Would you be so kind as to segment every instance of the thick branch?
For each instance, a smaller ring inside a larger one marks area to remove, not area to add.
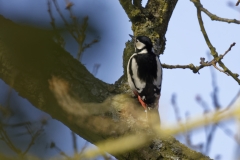
[[[165,36],[168,26],[168,24],[175,7],[178,0],[149,0],[147,3],[146,7],[141,9],[141,10],[137,8],[132,5],[131,1],[120,0],[120,3],[130,19],[132,23],[132,29],[134,33],[134,35],[143,35],[147,36],[153,40],[154,41],[158,42],[157,54],[163,54],[165,47],[166,40]],[[133,49],[133,45],[130,41],[126,43],[126,47],[124,50],[123,60],[124,76],[123,76],[125,81],[126,79],[126,71],[127,63],[130,57],[134,51]]]
[[[166,43],[165,35],[168,27],[168,23],[178,0],[170,0],[172,1],[166,0],[152,0],[148,1],[146,7],[144,8],[140,7],[139,4],[140,0],[137,0],[133,3],[137,5],[137,7],[132,4],[131,1],[120,0],[120,2],[123,8],[127,14],[132,23],[132,29],[134,33],[134,35],[145,35],[155,41],[155,40],[159,40],[160,42],[161,49],[160,50],[160,54],[163,54],[165,47],[165,41]]]
[[[142,0],[133,0],[133,4],[138,8],[141,9],[142,7]]]
[[[105,83],[95,78],[89,73],[85,67],[59,46],[55,44],[51,37],[51,32],[32,28],[30,27],[16,25],[0,16],[0,78],[10,85],[23,97],[28,99],[33,105],[49,114],[54,118],[60,121],[66,125],[73,131],[90,142],[95,143],[109,138],[113,138],[132,133],[146,132],[141,126],[149,125],[141,118],[146,116],[136,100],[127,95],[122,94],[118,95],[112,93],[117,93],[126,92],[126,87],[124,81],[114,86]],[[199,157],[203,159],[210,159],[203,155],[192,151],[173,139],[172,141],[166,141],[158,139],[154,139],[140,149],[120,155],[114,155],[121,159],[139,159],[139,157],[146,157],[145,153],[153,157],[157,158],[177,157],[181,159],[195,159]],[[160,141],[164,148],[155,150],[159,144],[157,141]],[[60,94],[56,94],[55,91],[61,91]],[[172,150],[173,147],[178,149],[178,151]],[[65,83],[53,83],[60,81]],[[62,87],[65,90],[58,90]]]
[[[132,3],[132,0],[119,0],[120,3],[124,9],[130,20],[132,20],[133,17],[132,12],[134,11],[134,7]]]

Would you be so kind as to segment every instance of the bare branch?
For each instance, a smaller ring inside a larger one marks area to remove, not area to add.
[[[191,0],[194,4],[197,9],[197,15],[199,23],[201,30],[201,31],[208,46],[211,52],[211,54],[214,58],[214,62],[216,62],[212,64],[215,68],[221,72],[223,72],[228,75],[229,75],[238,82],[239,86],[240,84],[240,79],[238,79],[238,77],[239,75],[235,73],[232,73],[224,64],[221,60],[231,49],[235,44],[234,42],[225,53],[226,54],[218,56],[218,54],[215,48],[211,43],[208,37],[207,33],[203,24],[203,22],[201,14],[201,10],[202,4],[201,6],[200,0]],[[217,62],[219,65],[223,70],[219,69],[216,65]]]
[[[172,94],[171,103],[173,107],[176,119],[179,124],[181,122],[181,118],[178,105],[177,106],[176,99],[176,94]]]
[[[19,155],[21,155],[21,150],[20,150],[17,148],[15,146],[12,142],[8,135],[4,129],[1,123],[0,125],[0,132],[1,140],[3,140],[9,147],[9,148],[13,149],[11,150],[13,151]]]
[[[77,37],[76,36],[72,31],[71,33],[70,25],[69,24],[61,12],[59,8],[58,4],[56,0],[52,0],[57,11],[61,18],[64,22],[65,25],[68,29],[73,38],[77,41],[78,41]]]
[[[163,68],[170,69],[174,69],[179,68],[186,69],[187,68],[193,71],[193,73],[198,73],[199,70],[205,67],[205,65],[195,66],[193,64],[185,65],[170,65],[163,63],[162,66]]]
[[[239,97],[240,95],[240,89],[237,94],[235,96],[231,101],[227,107],[225,108],[226,110],[230,108],[236,101]]]
[[[236,20],[237,19],[232,19],[222,18],[218,16],[213,14],[203,7],[203,6],[200,2],[200,0],[191,0],[200,11],[202,11],[211,18],[211,20],[219,21],[224,22],[231,23],[240,24],[240,21]]]
[[[51,148],[53,148],[59,152],[60,154],[61,155],[68,159],[68,160],[72,159],[64,152],[53,142],[51,142],[50,147]]]
[[[230,51],[231,51],[232,47],[235,46],[236,43],[234,41],[230,46],[228,50],[227,51],[226,50],[224,54],[219,56],[222,60],[224,56]]]
[[[224,73],[229,76],[229,74],[223,70],[222,70],[215,65],[217,64],[213,64],[213,67],[219,71]]]
[[[197,9],[197,15],[199,23],[201,30],[201,31],[208,46],[210,50],[213,57],[215,58],[219,55],[218,54],[216,51],[215,46],[214,48],[209,39],[206,31],[204,25],[202,18],[200,9],[198,7]]]
[[[88,24],[88,16],[84,17],[83,22],[81,25],[79,25],[78,20],[72,11],[72,7],[74,4],[69,0],[65,0],[66,4],[66,7],[65,7],[68,11],[70,15],[71,21],[72,19],[73,24],[70,25],[65,18],[60,10],[59,6],[56,0],[52,0],[57,11],[64,23],[68,31],[77,43],[78,43],[79,47],[76,58],[79,60],[80,60],[82,54],[86,49],[91,47],[94,44],[100,41],[99,40],[98,38],[97,38],[91,41],[90,43],[86,44],[85,41],[87,36],[86,35]],[[63,47],[65,43],[64,44],[64,40],[60,34],[57,30],[55,23],[55,20],[52,14],[51,7],[51,0],[48,0],[48,10],[51,20],[51,24],[53,28],[53,29],[56,33],[57,37],[57,42]]]
[[[224,22],[231,23],[240,24],[240,21],[235,19],[230,19],[218,17],[218,16],[211,13],[206,9],[202,7],[199,9],[202,11],[210,17],[211,19],[212,20]]]
[[[56,37],[55,41],[56,39],[57,44],[58,44],[62,47],[64,48],[65,44],[65,42],[63,38],[60,34],[58,30],[57,29],[55,22],[55,18],[53,16],[51,6],[51,0],[48,0],[47,4],[48,8],[48,11],[51,21],[50,23],[52,27],[54,32],[55,32]]]
[[[224,70],[219,69],[216,65],[220,60],[224,58],[224,57],[231,49],[235,44],[235,42],[231,44],[229,48],[223,55],[219,55],[218,57],[213,59],[210,62],[206,61],[205,63],[205,58],[200,57],[200,64],[201,64],[200,66],[196,66],[192,64],[186,65],[174,65],[162,64],[163,68],[170,69],[180,68],[185,69],[187,68],[193,71],[193,73],[199,73],[199,70],[207,66],[212,66],[214,67],[221,72],[222,72],[228,75],[229,77],[229,73],[224,71]]]
[[[27,149],[22,153],[22,156],[24,156],[35,143],[35,141],[40,135],[43,131],[43,127],[44,125],[43,123],[40,129],[36,131],[34,135],[32,135],[32,138],[29,144],[28,145]]]

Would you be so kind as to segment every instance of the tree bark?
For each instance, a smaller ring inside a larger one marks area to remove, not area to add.
[[[110,138],[114,138],[133,133],[146,132],[145,123],[141,118],[145,115],[135,98],[131,98],[130,93],[124,94],[129,89],[124,75],[114,84],[107,84],[96,78],[78,61],[62,48],[54,42],[52,38],[53,34],[51,31],[46,31],[26,26],[20,26],[0,16],[0,77],[4,82],[12,87],[24,98],[28,99],[34,106],[50,115],[64,124],[77,134],[93,144]],[[163,139],[157,137],[149,141],[138,149],[122,154],[113,155],[119,159],[173,159],[177,158],[182,159],[209,159],[209,158],[186,147],[173,138]],[[131,44],[126,42],[125,55],[129,55],[132,50]],[[166,26],[157,30],[158,34],[163,33],[161,37],[165,36]],[[131,19],[136,27],[139,20],[134,17]],[[163,17],[162,23],[168,23],[171,15],[168,15],[168,20]],[[149,0],[148,7],[153,6],[154,1]],[[124,55],[124,69],[128,59]],[[141,32],[134,29],[137,34]]]

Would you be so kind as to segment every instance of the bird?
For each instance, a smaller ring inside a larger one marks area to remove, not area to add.
[[[162,66],[158,56],[153,51],[153,46],[152,42],[150,38],[146,36],[136,36],[128,35],[133,39],[134,43],[135,51],[129,59],[127,66],[127,76],[129,87],[138,98],[139,101],[144,109],[146,113],[146,118],[147,116],[147,110],[149,109],[157,108],[158,110],[158,105],[161,91],[162,83]]]

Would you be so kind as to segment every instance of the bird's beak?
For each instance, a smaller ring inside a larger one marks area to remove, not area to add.
[[[129,34],[129,35],[133,40],[135,37],[133,35]]]

